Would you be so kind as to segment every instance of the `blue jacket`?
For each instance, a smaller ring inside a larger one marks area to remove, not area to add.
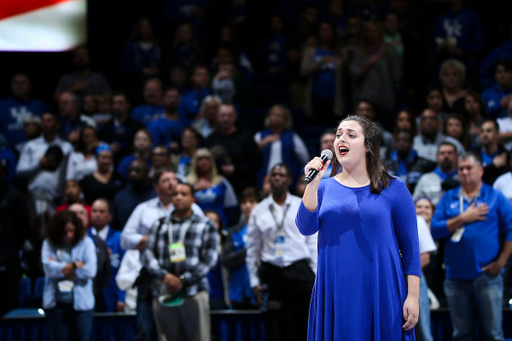
[[[485,221],[476,221],[465,226],[465,230],[459,242],[453,242],[451,238],[452,234],[448,231],[447,224],[448,220],[460,215],[460,201],[459,194],[461,190],[461,186],[446,192],[437,206],[431,224],[431,231],[434,239],[446,239],[445,248],[446,278],[464,280],[474,279],[481,274],[481,268],[496,260],[501,252],[503,243],[507,241],[512,242],[512,205],[501,192],[483,183],[476,204],[486,203],[490,208]],[[462,204],[465,211],[471,203],[464,199]]]
[[[199,112],[201,104],[204,98],[212,94],[212,90],[207,87],[199,90],[199,92],[193,90],[184,95],[181,100],[178,110],[180,121],[184,126],[188,126],[192,124],[193,120],[195,119]]]
[[[121,247],[120,240],[121,232],[117,231],[110,227],[105,242],[108,248],[110,257],[111,273],[109,283],[103,291],[104,303],[107,312],[116,312],[116,302],[125,302],[125,291],[119,290],[116,283],[115,279],[125,252]],[[89,236],[92,236],[92,228],[88,230]]]
[[[12,149],[18,144],[27,140],[27,138],[23,129],[23,121],[26,115],[31,114],[40,117],[48,108],[45,104],[35,99],[31,99],[22,102],[11,98],[7,98],[0,100],[0,131],[4,136]]]
[[[85,262],[82,268],[75,270],[77,277],[73,280],[74,284],[73,293],[73,307],[75,311],[85,311],[92,310],[95,305],[95,300],[93,290],[93,279],[96,275],[97,265],[96,249],[94,243],[90,237],[86,236],[71,250],[71,262],[80,261]],[[50,244],[46,238],[42,244],[41,258],[45,275],[45,281],[43,293],[43,308],[48,310],[56,306],[56,290],[58,290],[58,281],[65,278],[61,271],[68,263],[59,261],[58,249]],[[49,260],[51,258],[56,260]]]
[[[486,89],[482,94],[482,98],[486,106],[488,114],[494,118],[505,117],[508,115],[507,110],[500,106],[500,102],[502,98],[512,93],[512,87],[506,91],[502,91],[496,82],[494,85]]]
[[[495,82],[495,71],[496,63],[501,60],[512,60],[512,39],[507,39],[506,41],[491,51],[487,56],[482,62],[480,66],[479,77],[482,88],[488,88],[492,86]]]

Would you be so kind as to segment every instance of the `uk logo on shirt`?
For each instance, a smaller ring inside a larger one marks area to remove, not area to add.
[[[462,24],[460,23],[458,19],[452,19],[454,20],[446,19],[445,18],[443,25],[447,37],[461,37],[463,28]]]
[[[28,107],[22,106],[18,107],[11,107],[10,110],[10,114],[14,121],[8,124],[8,129],[11,131],[17,131],[22,129],[23,127],[23,122],[26,116],[33,113],[26,108]]]

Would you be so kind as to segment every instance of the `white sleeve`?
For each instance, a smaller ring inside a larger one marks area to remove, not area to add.
[[[437,250],[437,248],[433,239],[430,231],[426,222],[424,218],[417,216],[418,235],[419,241],[419,245],[420,253],[424,253],[431,252]]]
[[[142,218],[143,212],[145,205],[140,203],[134,210],[130,216],[123,229],[121,235],[121,247],[125,250],[130,250],[134,249],[139,243],[144,236],[139,232],[139,228]]]
[[[309,162],[310,158],[308,150],[305,144],[301,138],[295,133],[294,132],[293,139],[294,147],[294,151],[296,155],[300,162],[300,166],[302,167],[306,165]]]
[[[254,139],[257,145],[261,140],[261,132],[257,132],[254,136]]]
[[[35,150],[33,150],[30,144],[26,144],[21,152],[19,160],[16,169],[16,174],[21,178],[29,178],[41,169],[39,166],[39,160],[36,160],[35,155],[34,157]]]
[[[117,285],[120,290],[128,290],[132,288],[133,284],[139,275],[142,265],[140,261],[140,254],[139,250],[128,250],[125,254],[121,262],[121,264],[115,279]]]
[[[74,159],[75,153],[71,153],[68,158],[65,180],[67,181],[71,180],[75,180],[76,172],[74,165]]]
[[[238,201],[234,190],[232,186],[229,182],[228,180],[221,176],[222,182],[225,185],[226,189],[224,197],[224,202],[223,204],[224,208],[230,208],[236,206],[238,206]]]
[[[253,209],[248,222],[247,231],[247,245],[246,262],[249,274],[251,289],[260,284],[259,278],[257,274],[260,263],[261,258],[262,240],[261,232],[257,225],[256,220],[255,210]]]

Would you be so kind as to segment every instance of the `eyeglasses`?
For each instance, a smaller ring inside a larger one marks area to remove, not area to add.
[[[151,156],[165,157],[169,155],[165,153],[152,153]]]

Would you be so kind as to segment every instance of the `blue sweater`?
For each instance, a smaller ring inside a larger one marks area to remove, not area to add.
[[[27,138],[23,129],[23,121],[26,115],[31,114],[39,117],[49,108],[43,103],[34,99],[30,99],[26,101],[18,101],[12,98],[7,98],[0,100],[0,131],[4,136],[9,144],[9,146],[13,148],[18,144],[27,140]]]
[[[508,116],[506,108],[501,107],[500,102],[502,98],[512,93],[512,87],[505,91],[501,90],[497,83],[485,90],[482,94],[482,98],[486,106],[488,114],[494,118],[504,117]]]
[[[445,193],[436,208],[431,224],[431,231],[434,239],[446,239],[445,248],[446,278],[462,280],[474,279],[482,273],[481,268],[496,260],[500,254],[504,240],[512,242],[512,204],[505,198],[501,192],[483,183],[481,190],[476,204],[485,203],[490,207],[485,221],[477,221],[466,225],[460,242],[452,242],[451,237],[452,233],[448,232],[447,222],[460,214],[460,202],[459,195],[461,188],[460,186]],[[463,200],[464,211],[472,203]]]

